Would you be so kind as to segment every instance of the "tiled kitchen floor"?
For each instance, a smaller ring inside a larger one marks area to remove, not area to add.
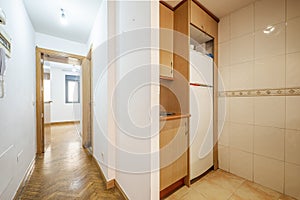
[[[229,200],[295,200],[295,199],[279,193],[267,188],[231,174],[221,170],[212,171],[202,178],[193,184],[189,188],[185,186],[181,188],[170,196],[165,199],[167,200]]]

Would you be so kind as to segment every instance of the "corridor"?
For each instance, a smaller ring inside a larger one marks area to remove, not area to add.
[[[53,199],[57,200],[62,199],[66,200],[67,199],[73,200],[78,199],[85,199],[83,200],[95,199],[99,200],[104,199],[124,199],[117,189],[106,190],[104,181],[102,179],[97,165],[89,154],[82,148],[80,138],[74,125],[58,125],[51,127],[52,131],[51,136],[51,142],[44,155],[37,157],[33,171],[29,179],[21,189],[20,194],[16,199],[29,200],[47,200]]]

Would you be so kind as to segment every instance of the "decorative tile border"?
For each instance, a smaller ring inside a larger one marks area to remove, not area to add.
[[[219,92],[219,97],[249,97],[268,96],[300,96],[300,87],[297,87],[293,88],[286,88],[268,89],[261,89],[245,90],[227,91]]]

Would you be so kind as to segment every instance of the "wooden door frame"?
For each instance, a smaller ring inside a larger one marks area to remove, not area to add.
[[[44,117],[42,116],[44,112],[43,97],[44,99],[43,93],[44,95],[43,88],[43,78],[42,63],[42,59],[44,55],[48,55],[57,57],[57,56],[61,57],[70,58],[75,58],[79,60],[81,64],[84,58],[91,60],[90,55],[87,56],[87,57],[74,54],[47,49],[36,46],[36,143],[36,149],[37,147],[36,153],[39,154],[44,153],[45,149],[44,148],[45,143],[44,138]]]

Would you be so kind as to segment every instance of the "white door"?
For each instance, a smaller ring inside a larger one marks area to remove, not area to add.
[[[199,176],[209,169],[213,164],[213,102],[213,89],[208,87],[190,86],[190,111],[191,115],[190,124],[190,170],[191,180]]]
[[[199,83],[212,86],[213,84],[213,62],[212,58],[202,54],[202,53],[191,50],[190,53],[190,83]]]

